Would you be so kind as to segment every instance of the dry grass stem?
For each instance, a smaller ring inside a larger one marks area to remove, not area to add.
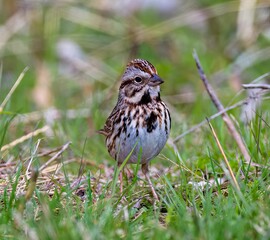
[[[222,104],[219,100],[214,90],[210,84],[204,72],[197,54],[195,50],[194,51],[193,56],[195,60],[196,64],[200,77],[203,82],[206,89],[212,101],[216,107],[219,112],[224,111],[224,108]],[[235,140],[238,146],[244,157],[245,161],[249,164],[251,159],[247,149],[241,137],[241,136],[236,129],[232,121],[226,112],[222,113],[222,117],[229,131]]]
[[[240,192],[240,188],[238,183],[230,166],[229,162],[221,145],[214,129],[208,119],[207,120],[209,125],[212,133],[214,137],[220,151],[223,157],[225,164],[226,165],[229,172],[229,174],[235,188]]]
[[[41,141],[41,139],[38,139],[37,143],[34,150],[29,162],[29,163],[26,170],[26,176],[28,176],[30,168],[34,158],[35,157]]]
[[[39,168],[39,172],[41,172],[50,164],[55,160],[68,148],[71,143],[72,142],[66,142],[68,143],[64,144],[60,150],[61,151],[59,151],[51,158]]]
[[[254,30],[255,24],[254,22],[255,18],[256,6],[257,0],[241,0],[240,3],[238,15],[237,24],[237,36],[240,41],[245,45],[247,46],[251,44],[251,42],[258,36],[254,33],[257,32]]]
[[[46,150],[48,151],[43,150],[43,152],[39,153],[38,152],[35,156],[40,158],[41,157],[49,156],[50,155],[61,150],[62,148],[62,146],[59,146],[61,147],[57,147],[52,149]],[[27,161],[31,159],[32,158],[26,157],[28,158],[23,159],[23,161]],[[37,145],[38,147],[38,142]],[[0,165],[1,167],[1,163]]]
[[[25,201],[31,200],[29,199],[32,197],[36,186],[37,180],[39,173],[37,170],[33,170],[31,174],[31,179],[30,177],[29,184],[27,190],[25,194]]]
[[[28,20],[27,14],[25,14],[25,11],[21,10],[23,11],[19,11],[11,16],[5,23],[5,25],[0,26],[0,49],[2,50],[12,37],[14,35],[19,31],[27,24]]]
[[[18,86],[23,78],[26,72],[26,71],[30,68],[26,67],[19,76],[18,78],[9,92],[3,101],[0,106],[0,113],[2,112],[6,104]]]
[[[8,144],[3,146],[0,150],[0,152],[2,152],[11,148],[29,139],[42,133],[44,133],[49,130],[50,130],[50,127],[46,125],[46,126],[43,127],[32,132],[28,133],[28,134],[21,137]]]

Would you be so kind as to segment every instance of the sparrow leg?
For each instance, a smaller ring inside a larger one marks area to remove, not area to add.
[[[126,173],[128,180],[132,179],[134,176],[134,174],[127,168],[125,169],[127,170]]]
[[[159,201],[158,195],[157,194],[154,188],[150,178],[149,173],[148,163],[144,163],[146,164],[142,164],[142,171],[145,176],[146,180],[147,180],[152,192],[153,196],[155,199],[155,200]]]
[[[120,188],[120,192],[122,196],[123,190],[123,170],[121,170],[119,174]],[[118,163],[118,167],[122,166],[121,165],[121,163]]]

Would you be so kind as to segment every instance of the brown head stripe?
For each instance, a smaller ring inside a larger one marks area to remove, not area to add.
[[[153,74],[157,74],[157,72],[155,68],[151,63],[146,60],[140,59],[135,59],[131,61],[130,61],[128,65],[126,66],[128,67],[132,66],[139,69],[152,75]]]

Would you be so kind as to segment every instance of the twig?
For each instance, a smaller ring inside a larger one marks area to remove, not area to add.
[[[70,141],[68,142],[62,146],[62,147],[59,152],[58,152],[51,158],[39,168],[39,172],[41,172],[51,163],[56,159],[68,148],[71,143]]]
[[[216,107],[219,112],[224,111],[224,108],[222,104],[219,100],[212,87],[209,83],[201,65],[197,54],[195,50],[194,50],[193,54],[200,77],[203,82],[206,89],[212,101]],[[237,131],[232,121],[226,112],[222,113],[222,117],[229,131],[235,140],[239,148],[243,155],[246,162],[250,164],[250,156],[242,139],[240,135]]]
[[[240,188],[238,183],[231,168],[228,160],[221,145],[217,136],[214,129],[208,119],[206,119],[208,123],[214,137],[220,151],[222,155],[226,166],[227,166],[231,180],[235,188],[240,192]]]
[[[257,89],[270,90],[270,84],[242,84],[242,87],[245,89]]]
[[[202,126],[207,123],[207,120],[205,120],[199,123],[200,124],[195,125],[188,130],[176,137],[173,141],[173,143],[175,143],[179,141],[182,138],[188,134],[193,132],[195,131]],[[220,111],[207,119],[212,120],[228,111],[241,106],[247,101],[241,101],[231,106],[224,109],[225,110]]]
[[[47,131],[51,128],[47,125],[43,127],[32,132],[31,132],[28,134],[19,138],[8,144],[3,146],[0,150],[0,152],[2,152],[19,144],[20,143],[21,143],[31,138]]]
[[[18,163],[14,162],[9,162],[11,163],[2,163],[0,164],[0,168],[11,168],[11,167],[16,165]]]

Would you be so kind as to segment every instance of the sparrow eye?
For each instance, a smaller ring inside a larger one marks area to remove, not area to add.
[[[135,76],[135,82],[137,83],[141,83],[142,82],[142,78],[137,76],[136,78]]]

